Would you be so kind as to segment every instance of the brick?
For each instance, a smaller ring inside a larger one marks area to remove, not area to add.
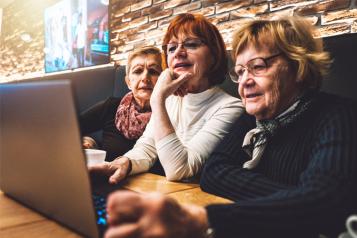
[[[122,45],[119,46],[115,49],[117,49],[117,53],[122,53],[127,52],[133,50],[133,45],[131,44],[127,44],[123,41],[122,40]]]
[[[316,25],[318,22],[319,18],[316,16],[304,16],[306,17],[302,17],[311,23],[311,25]]]
[[[351,26],[351,32],[353,33],[357,33],[357,21],[354,21],[352,25]]]
[[[310,4],[302,7],[298,7],[295,9],[295,13],[302,16],[306,15],[310,15],[319,13],[326,12],[332,10],[342,9],[348,7],[350,3],[350,0],[326,0],[328,1],[324,1],[317,3]]]
[[[251,5],[253,1],[251,0],[236,0],[236,1],[224,3],[218,4],[216,6],[216,14],[217,14],[233,10],[237,9],[242,7]]]
[[[158,27],[166,27],[170,24],[171,20],[176,16],[173,16],[166,18],[162,20],[159,20],[158,25]]]
[[[268,3],[263,3],[263,4],[248,6],[250,7],[241,8],[237,10],[231,12],[231,19],[235,19],[245,17],[255,17],[256,15],[268,12],[269,8],[269,7]]]
[[[126,6],[128,7],[119,8],[119,9],[114,11],[112,14],[114,17],[118,17],[124,15],[125,13],[129,13],[130,11],[130,6]]]
[[[157,28],[157,21],[152,21],[154,22],[150,22],[140,26],[137,28],[136,28],[138,32],[146,32]]]
[[[130,29],[130,22],[127,22],[123,23],[119,23],[115,25],[113,25],[112,33],[117,33]]]
[[[193,3],[192,3],[185,5],[175,8],[173,14],[176,15],[183,13],[190,12],[194,10],[199,9],[201,7],[201,3],[199,2],[195,2]]]
[[[147,8],[142,10],[142,15],[145,15],[156,14],[162,11],[163,9],[163,4],[158,4],[160,5],[151,6],[153,7]]]
[[[113,33],[122,32],[126,30],[140,26],[148,22],[148,18],[149,17],[145,16],[133,20],[129,22],[125,22],[117,25],[114,30],[112,30]]]
[[[161,3],[166,1],[168,0],[153,0],[153,4],[156,4]]]
[[[154,14],[150,15],[149,17],[149,21],[159,20],[165,18],[166,18],[172,15],[173,11],[174,10],[168,9],[167,10],[163,10]]]
[[[165,9],[172,8],[182,5],[186,4],[190,2],[190,0],[170,0],[164,4],[164,7]]]
[[[152,0],[143,0],[139,1],[139,2],[132,5],[131,6],[131,11],[135,11],[148,7],[152,5]]]
[[[316,37],[322,37],[339,35],[349,33],[350,31],[350,25],[345,23],[341,23],[343,24],[335,24],[319,27],[321,28],[318,28],[314,35]]]
[[[357,9],[350,9],[348,10],[343,10],[331,12],[326,13],[321,15],[321,25],[331,24],[334,23],[351,22],[357,19]]]
[[[222,13],[224,14],[215,15],[208,18],[211,23],[215,25],[219,24],[220,23],[225,22],[229,20],[229,15],[230,17],[229,13]]]
[[[303,6],[316,3],[319,1],[315,0],[310,0],[306,1],[296,0],[281,0],[279,1],[275,1],[270,3],[270,11],[274,11],[279,10],[290,7],[296,7]]]
[[[209,7],[202,8],[198,10],[191,12],[193,13],[197,13],[202,14],[202,15],[207,17],[208,16],[213,15],[215,12],[215,7],[213,6]]]
[[[293,16],[294,14],[294,9],[295,8],[291,7],[283,10],[267,13],[263,14],[257,16],[258,19],[263,19],[267,20],[271,19],[275,19],[288,16]]]
[[[163,37],[165,35],[165,31],[164,31],[161,29],[154,29],[156,30],[151,30],[147,32],[146,31],[145,38],[147,39],[151,39],[159,37]]]
[[[126,38],[126,42],[124,43],[128,44],[132,44],[132,43],[141,41],[145,40],[145,34],[143,33],[135,33],[137,34],[127,35]]]
[[[217,1],[215,0],[202,0],[201,3],[203,8],[213,6],[217,4]]]
[[[140,17],[141,16],[141,12],[139,11],[134,11],[136,12],[131,12],[123,15],[122,18],[122,22],[127,22]]]
[[[238,19],[222,23],[218,24],[217,25],[218,30],[222,33],[221,34],[228,32],[232,32],[236,30],[243,24],[246,22],[251,20],[252,19],[241,18],[243,19]]]

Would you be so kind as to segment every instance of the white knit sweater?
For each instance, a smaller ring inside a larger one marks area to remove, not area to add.
[[[168,180],[173,181],[191,177],[199,173],[204,163],[214,148],[227,133],[233,122],[243,113],[244,109],[240,100],[227,94],[217,86],[197,94],[189,94],[183,97],[173,96],[168,97],[165,103],[167,111],[175,133],[170,134],[163,138],[155,145],[153,130],[160,130],[160,128],[156,128],[152,120],[150,120],[143,134],[138,140],[132,150],[128,151],[124,156],[129,158],[132,163],[132,169],[131,174],[135,174],[147,171],[152,167],[157,158],[159,158]]]

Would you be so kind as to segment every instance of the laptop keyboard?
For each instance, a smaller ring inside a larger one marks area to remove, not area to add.
[[[102,195],[94,194],[93,195],[93,201],[96,213],[97,219],[97,225],[101,228],[105,227],[107,226],[107,222],[106,215],[107,217],[106,210],[106,197]]]

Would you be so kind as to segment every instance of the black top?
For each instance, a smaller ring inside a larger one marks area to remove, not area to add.
[[[82,135],[87,135],[94,132],[102,130],[102,141],[103,142],[99,143],[100,149],[107,151],[106,160],[111,161],[117,157],[124,154],[134,146],[136,140],[130,140],[126,138],[120,133],[116,127],[115,122],[115,118],[116,112],[122,98],[111,97],[106,100],[100,102],[96,104],[81,114],[79,121]]]
[[[297,120],[287,127],[277,132],[275,136],[270,139],[259,164],[255,169],[250,170],[242,168],[243,163],[249,159],[241,147],[245,133],[256,126],[253,117],[245,115],[238,119],[230,133],[215,150],[207,161],[201,177],[201,188],[205,191],[234,200],[237,203],[226,205],[211,205],[206,207],[211,226],[215,228],[217,237],[317,237],[317,234],[326,234],[336,237],[340,232],[345,230],[344,224],[347,216],[357,211],[357,108],[355,103],[328,94],[318,93],[309,109],[302,114]]]

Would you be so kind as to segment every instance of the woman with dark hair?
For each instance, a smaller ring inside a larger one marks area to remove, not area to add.
[[[214,148],[228,132],[231,125],[244,111],[240,100],[227,94],[216,86],[224,81],[227,71],[227,57],[223,40],[217,28],[201,15],[183,14],[173,19],[169,26],[163,41],[163,47],[168,68],[162,72],[153,91],[150,103],[152,111],[152,117],[142,137],[138,140],[133,149],[110,163],[101,164],[90,168],[93,172],[97,171],[109,175],[109,183],[117,183],[129,174],[135,174],[147,171],[152,167],[155,161],[159,159],[168,180],[180,180],[192,177],[200,173],[204,163]]]

